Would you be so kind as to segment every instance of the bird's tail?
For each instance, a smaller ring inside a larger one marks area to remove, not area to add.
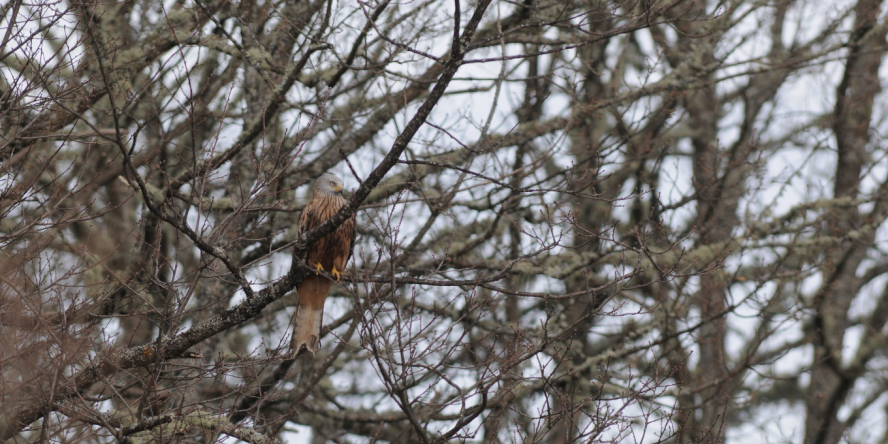
[[[332,286],[332,281],[324,277],[316,276],[307,276],[298,288],[299,299],[294,316],[294,329],[292,337],[292,352],[295,356],[303,346],[313,354],[318,350],[322,323],[324,302]]]

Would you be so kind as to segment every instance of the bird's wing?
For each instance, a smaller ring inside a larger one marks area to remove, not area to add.
[[[297,228],[298,226],[297,235],[301,237],[305,232],[309,230],[308,224],[311,217],[312,207],[311,201],[303,209],[298,220]]]
[[[353,255],[353,251],[356,240],[356,233],[357,235],[356,226],[356,217],[351,217],[343,223],[346,225],[346,229],[350,234],[349,239],[348,252],[346,262],[346,265]]]

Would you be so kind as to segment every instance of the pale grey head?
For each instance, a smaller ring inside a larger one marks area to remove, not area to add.
[[[325,173],[317,179],[313,188],[313,194],[320,192],[333,195],[342,193],[343,187],[343,183],[341,179],[332,173]]]

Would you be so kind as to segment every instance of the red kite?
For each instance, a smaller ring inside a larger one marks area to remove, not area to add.
[[[313,354],[318,349],[325,301],[332,286],[332,280],[324,276],[317,275],[319,271],[328,271],[338,282],[350,258],[355,240],[355,219],[353,215],[342,224],[332,233],[322,238],[310,246],[307,253],[307,263],[316,270],[316,274],[307,276],[298,286],[298,302],[294,318],[294,329],[292,337],[292,349],[295,357],[303,346]],[[312,197],[301,213],[298,223],[299,235],[320,225],[329,219],[348,202],[342,195],[343,181],[333,174],[326,173],[318,178],[312,189]]]

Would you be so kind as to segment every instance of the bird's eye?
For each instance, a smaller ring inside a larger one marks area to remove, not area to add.
[[[334,186],[335,186],[335,182],[331,181],[330,184]]]

